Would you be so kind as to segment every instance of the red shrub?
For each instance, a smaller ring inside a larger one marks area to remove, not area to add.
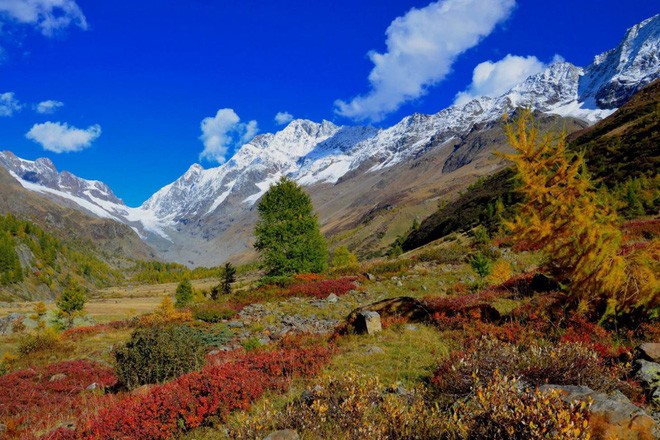
[[[92,362],[78,360],[53,364],[43,367],[18,371],[0,377],[0,422],[12,428],[10,435],[29,437],[31,433],[49,427],[53,421],[76,416],[91,409],[101,397],[90,393],[84,393],[87,387],[93,383],[100,387],[107,387],[116,384],[116,378],[111,368]]]
[[[296,284],[292,286],[285,292],[285,296],[296,296],[324,298],[333,293],[338,296],[345,294],[350,291],[356,289],[354,282],[358,278],[354,277],[346,277],[338,279],[325,280],[303,283],[305,284]]]
[[[285,390],[293,375],[309,376],[317,374],[330,357],[331,351],[326,348],[317,347],[308,349],[288,349],[270,352],[244,354],[230,353],[219,354],[215,361],[198,372],[186,374],[171,382],[149,388],[145,393],[127,395],[116,403],[102,410],[96,415],[81,423],[75,431],[60,429],[44,437],[51,439],[110,439],[123,438],[146,439],[168,439],[181,432],[198,427],[211,417],[216,417],[222,420],[232,411],[245,409],[268,390]]]

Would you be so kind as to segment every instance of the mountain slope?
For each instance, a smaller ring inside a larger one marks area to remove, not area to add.
[[[588,169],[595,180],[611,188],[636,178],[657,176],[660,164],[660,79],[638,92],[625,104],[609,117],[594,125],[571,134],[568,139],[570,149],[584,153]],[[411,250],[457,231],[466,231],[479,224],[494,228],[497,222],[494,208],[499,202],[506,209],[518,200],[514,192],[513,172],[509,167],[497,173],[488,177],[425,219],[417,230],[411,233],[403,243],[404,250]]]
[[[8,171],[0,166],[0,215],[12,214],[18,218],[32,222],[60,241],[69,248],[87,256],[91,260],[103,262],[111,268],[120,269],[132,264],[130,259],[154,259],[155,255],[152,249],[137,236],[128,226],[109,219],[100,218],[86,214],[77,209],[68,208],[39,194],[24,188]],[[49,289],[40,287],[36,289],[19,285],[2,289],[5,296],[9,294],[27,299],[35,295],[45,299],[57,293],[57,288]]]

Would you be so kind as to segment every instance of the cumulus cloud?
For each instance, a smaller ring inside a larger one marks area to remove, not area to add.
[[[35,106],[35,111],[40,114],[52,114],[64,106],[64,103],[54,100],[46,100],[48,101],[43,101],[39,103]]]
[[[257,134],[258,130],[257,122],[253,120],[246,123],[240,122],[240,118],[233,109],[229,108],[219,109],[214,117],[208,117],[203,119],[201,123],[202,134],[200,138],[204,145],[204,149],[200,155],[200,160],[203,159],[220,163],[225,163],[227,153],[230,147],[236,147],[248,142]]]
[[[98,125],[92,125],[86,129],[82,129],[70,126],[66,123],[54,122],[47,122],[39,124],[35,124],[26,135],[27,138],[39,144],[46,150],[57,153],[80,151],[91,146],[92,142],[98,138],[101,134],[101,127]]]
[[[432,3],[421,9],[414,8],[391,23],[386,31],[386,42],[387,50],[384,54],[372,51],[368,55],[374,66],[368,77],[371,89],[367,94],[358,96],[347,102],[340,100],[335,101],[335,112],[351,119],[379,121],[383,119],[387,114],[397,110],[403,103],[417,98],[425,94],[428,88],[442,80],[448,75],[455,60],[459,55],[480,42],[482,38],[490,34],[496,25],[506,19],[511,13],[515,5],[515,0],[441,0]]]
[[[277,124],[279,125],[283,125],[293,120],[293,116],[291,113],[284,111],[286,112],[279,112],[275,115],[274,119]]]
[[[454,103],[459,105],[464,104],[477,97],[482,96],[486,96],[495,97],[504,94],[517,84],[523,81],[528,77],[540,72],[547,67],[545,64],[533,56],[522,57],[509,54],[502,59],[496,62],[489,61],[483,62],[476,66],[473,72],[472,82],[466,91],[457,93]]]
[[[0,0],[0,16],[3,22],[8,21],[26,25],[31,25],[37,27],[44,36],[50,37],[63,30],[73,25],[77,26],[82,29],[87,29],[88,25],[85,17],[75,0]]]
[[[21,110],[22,104],[15,98],[15,94],[12,92],[8,92],[0,94],[0,117],[11,117],[16,112]]]

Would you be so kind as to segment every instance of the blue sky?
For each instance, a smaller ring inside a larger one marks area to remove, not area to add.
[[[461,91],[467,96],[495,92],[509,76],[540,69],[557,55],[577,65],[587,66],[596,54],[616,46],[627,28],[659,12],[656,0],[613,1],[609,0],[443,0],[439,2],[374,0],[319,2],[301,1],[117,0],[110,2],[94,0],[0,0],[0,147],[27,159],[49,156],[61,170],[104,181],[130,206],[138,205],[159,188],[177,178],[195,161],[209,168],[231,155],[236,144],[256,133],[272,132],[283,127],[274,120],[277,113],[315,120],[327,119],[339,124],[369,123],[388,127],[412,112],[434,113],[453,103]],[[460,11],[443,22],[443,3],[473,3],[471,13],[463,18]],[[450,40],[460,53],[454,53],[440,45],[428,48],[417,45],[416,33],[434,42]],[[473,70],[482,62],[504,63],[482,65],[481,72],[500,72],[479,83],[473,83]]]

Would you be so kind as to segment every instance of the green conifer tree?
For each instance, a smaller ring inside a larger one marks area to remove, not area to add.
[[[263,197],[258,206],[259,219],[255,229],[256,242],[254,247],[261,253],[261,264],[268,276],[287,276],[299,273],[321,273],[327,268],[328,254],[326,241],[320,231],[317,218],[313,211],[313,206],[310,198],[296,182],[283,177],[277,184],[273,185]]]

